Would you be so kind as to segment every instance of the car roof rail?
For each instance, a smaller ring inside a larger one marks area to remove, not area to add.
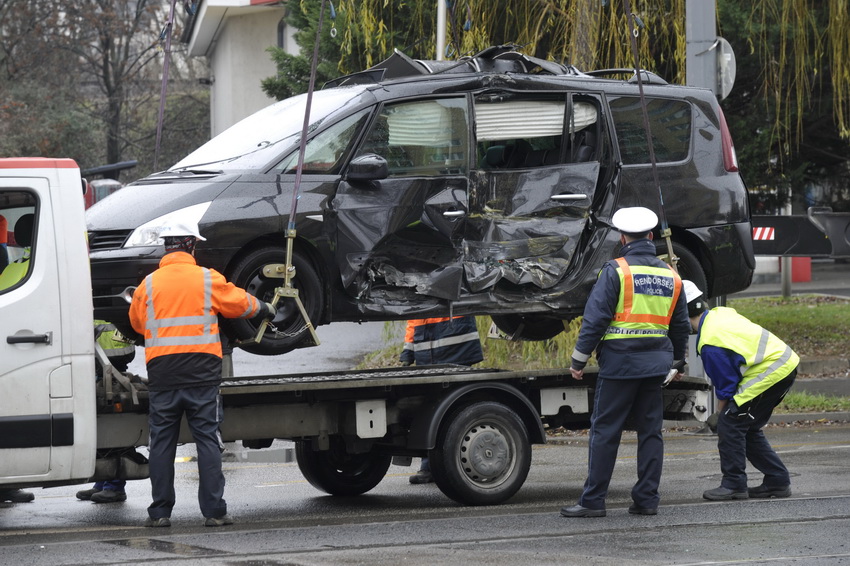
[[[603,78],[618,75],[631,75],[627,82],[637,82],[637,74],[634,68],[612,68],[610,69],[603,69],[590,71],[586,71],[585,74],[590,76]],[[655,73],[644,69],[640,70],[642,82],[646,84],[663,85],[669,84],[668,82]]]
[[[583,76],[584,74],[575,67],[541,59],[520,53],[516,45],[500,45],[489,47],[471,56],[466,56],[453,61],[422,60],[414,59],[395,49],[391,56],[365,71],[344,76],[325,83],[324,88],[357,84],[376,84],[384,80],[397,79],[425,75],[468,73],[509,73]]]

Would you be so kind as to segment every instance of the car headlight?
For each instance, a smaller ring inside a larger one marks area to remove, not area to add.
[[[154,219],[136,228],[125,242],[124,247],[151,246],[161,245],[163,243],[159,235],[162,229],[169,221],[175,217],[179,217],[182,221],[193,221],[198,224],[211,204],[212,200],[180,209],[169,213]]]

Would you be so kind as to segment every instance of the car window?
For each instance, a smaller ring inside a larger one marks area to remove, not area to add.
[[[475,102],[475,119],[479,168],[488,170],[528,168],[592,160],[596,156],[597,107],[588,101],[575,101],[572,105],[572,110],[568,115],[566,98],[557,100],[533,100],[509,98],[497,95],[489,94],[479,97]],[[564,135],[566,129],[568,133],[565,144]],[[570,127],[565,128],[565,118]]]
[[[0,190],[0,295],[15,287],[21,282],[25,280],[31,270],[31,263],[34,257],[34,240],[36,221],[36,197],[28,191],[16,190]]]
[[[339,172],[345,155],[357,133],[361,128],[369,114],[369,109],[365,109],[341,120],[313,138],[306,144],[302,173],[309,174],[334,174]],[[299,151],[295,150],[274,168],[286,173],[295,173],[298,161]]]
[[[386,159],[390,176],[434,176],[450,174],[462,175],[468,171],[468,112],[465,98],[423,100],[385,105],[374,122],[357,155],[376,154]]]
[[[690,152],[691,129],[691,107],[689,103],[679,100],[657,99],[646,99],[654,153],[657,162],[673,162],[685,160]],[[639,97],[623,97],[609,101],[623,164],[646,164],[651,163],[644,125],[641,105]]]

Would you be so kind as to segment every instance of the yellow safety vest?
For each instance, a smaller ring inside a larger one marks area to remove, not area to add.
[[[702,322],[697,350],[699,354],[705,345],[725,348],[741,355],[746,360],[741,372],[743,377],[733,398],[739,406],[753,399],[787,376],[799,365],[800,357],[778,337],[728,307],[716,307],[708,312]]]
[[[620,281],[620,292],[616,311],[613,319],[602,339],[607,340],[624,338],[663,337],[667,336],[670,321],[679,298],[682,286],[681,278],[671,268],[637,265],[629,265],[624,258],[617,258],[617,271]]]

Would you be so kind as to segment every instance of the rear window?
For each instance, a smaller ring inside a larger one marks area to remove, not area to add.
[[[655,156],[657,162],[674,162],[686,159],[690,150],[692,120],[690,104],[681,100],[658,99],[646,99]],[[643,120],[643,111],[638,97],[623,97],[610,101],[610,107],[615,126],[621,158],[624,164],[650,164],[650,158]]]

